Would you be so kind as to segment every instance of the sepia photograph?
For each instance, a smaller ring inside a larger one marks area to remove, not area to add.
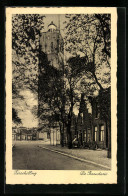
[[[112,55],[112,13],[99,11],[101,12],[83,13],[57,12],[20,13],[16,12],[10,15],[10,24],[11,34],[10,38],[11,44],[11,55],[10,59],[11,67],[11,100],[12,122],[9,127],[12,140],[10,148],[12,152],[10,156],[12,161],[11,168],[15,176],[31,175],[34,176],[33,172],[44,170],[48,171],[63,170],[80,170],[79,175],[100,175],[106,177],[107,173],[112,171],[112,161],[116,154],[116,150],[111,148],[114,144],[112,139],[116,139],[116,131],[111,124],[114,124],[112,112],[114,112],[112,99],[114,98],[116,104],[116,98],[112,97],[112,92],[116,85],[112,89],[112,73],[116,75],[116,72],[112,71],[113,66],[115,71],[117,66],[113,64]]]

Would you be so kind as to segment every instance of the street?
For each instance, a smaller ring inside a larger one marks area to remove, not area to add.
[[[26,170],[101,170],[105,169],[101,167],[90,163],[86,163],[61,154],[60,154],[41,148],[40,149],[36,143],[23,143],[25,144],[18,142],[13,149],[13,169]]]

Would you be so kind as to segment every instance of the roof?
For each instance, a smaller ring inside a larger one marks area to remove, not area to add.
[[[37,130],[33,130],[32,129],[28,130],[21,130],[21,134],[28,134],[26,135],[30,134],[34,134],[37,133]]]
[[[53,22],[52,20],[51,23],[47,26],[49,27],[51,25],[55,25],[53,26],[57,27]]]

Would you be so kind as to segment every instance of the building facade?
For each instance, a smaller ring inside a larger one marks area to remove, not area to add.
[[[55,125],[51,127],[50,130],[50,144],[53,145],[60,145],[61,137],[60,133],[60,129],[59,125]]]
[[[110,126],[111,122],[110,123],[111,119],[110,102],[110,87],[108,90],[102,93],[103,94],[102,96],[100,95],[96,97],[89,97],[90,102],[92,107],[92,142],[94,142],[96,143],[98,148],[102,148],[104,149],[111,148],[111,139],[110,134],[111,136],[111,130]]]
[[[79,143],[80,146],[86,147],[86,146],[88,147],[91,141],[91,115],[88,111],[87,105],[86,104],[84,100],[84,94],[82,94],[81,97],[81,99],[79,111],[77,119],[77,136]]]
[[[58,28],[52,21],[48,26],[47,30],[46,32],[42,32],[40,38],[40,45],[41,53],[39,65],[38,82],[38,112],[39,116],[43,116],[43,115],[44,107],[42,111],[42,89],[44,90],[44,86],[47,86],[48,82],[48,80],[47,75],[49,75],[49,71],[47,74],[47,68],[46,67],[48,66],[51,73],[55,73],[52,75],[56,75],[60,70],[62,75],[63,74],[64,66],[64,42],[60,32],[59,26]],[[45,112],[46,114],[44,118],[45,120],[47,114],[48,118],[49,117],[51,112],[50,109],[48,110],[49,106],[46,104]],[[46,124],[44,121],[39,118],[39,127],[43,126],[42,125],[42,124]],[[44,70],[44,72],[42,72],[42,68],[43,66],[45,67]],[[54,80],[54,78],[50,78],[50,80]],[[50,83],[49,84],[50,86]],[[52,84],[51,85],[52,87]],[[45,128],[44,129],[45,131]]]
[[[80,106],[78,116],[73,115],[72,121],[71,132],[72,136],[72,140],[76,137],[78,141],[79,145],[79,147],[94,149],[100,148],[101,149],[108,149],[108,145],[110,145],[111,141],[109,137],[110,134],[108,130],[108,122],[104,120],[101,118],[101,114],[99,108],[99,100],[98,96],[94,98],[91,98],[91,101],[92,113],[89,113],[88,110],[86,102],[84,100],[84,94],[81,95],[81,99]],[[65,130],[65,138],[66,136],[66,128]]]
[[[75,115],[74,112],[72,116],[71,129],[71,133],[72,141],[76,138],[78,142],[78,146],[81,147],[89,147],[90,144],[92,140],[91,141],[92,135],[92,123],[91,125],[92,121],[92,117],[90,113],[89,114],[87,106],[84,100],[84,93],[83,95],[82,93],[81,98],[80,104],[79,111],[78,115]],[[67,129],[65,126],[64,137],[64,142],[66,146],[67,144]]]
[[[18,127],[20,128],[15,129],[17,128],[12,128],[12,140],[21,141],[30,140],[28,141],[33,140],[38,140],[39,139],[38,136],[38,132],[36,128],[33,128],[29,129],[25,127]]]

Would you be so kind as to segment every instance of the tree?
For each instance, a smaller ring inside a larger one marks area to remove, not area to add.
[[[103,52],[107,53],[105,54],[108,55],[110,58],[111,54],[111,40],[110,42],[111,38],[110,39],[111,35],[111,31],[110,22],[111,19],[109,14],[95,14],[95,17],[99,20],[100,24],[100,26],[102,34],[104,41],[104,45]]]
[[[65,81],[66,79],[65,88],[65,95],[66,99],[65,104],[65,112],[67,120],[66,122],[68,141],[68,147],[71,148],[72,148],[72,140],[71,125],[73,120],[74,112],[73,113],[74,107],[78,107],[77,106],[80,102],[82,90],[79,84],[79,82],[83,73],[82,74],[81,69],[82,63],[80,58],[79,60],[79,56],[76,57],[70,57],[68,61],[67,60],[67,65],[65,65]]]
[[[22,122],[20,118],[18,116],[17,112],[13,107],[12,109],[12,118],[13,122],[17,124],[21,124]]]
[[[16,85],[16,88],[23,88],[23,86],[27,86],[27,88],[29,88],[34,91],[35,89],[37,92],[38,80],[38,63],[39,43],[39,39],[40,33],[44,26],[43,20],[44,16],[45,15],[33,14],[17,14],[12,16],[12,45],[13,53],[12,57],[13,57],[12,61],[13,69],[13,86]]]
[[[20,95],[20,91],[25,89],[27,88],[36,93],[38,92],[38,66],[39,60],[38,62],[39,44],[39,38],[42,28],[43,30],[44,25],[43,21],[44,15],[34,14],[16,14],[12,16],[12,92],[13,98],[12,96],[13,102],[13,111],[15,115],[13,116],[16,116],[15,104],[15,100],[19,99],[23,101],[24,97]]]
[[[58,122],[60,126],[61,140],[61,144],[63,147],[64,137],[63,139],[64,133],[64,127],[66,127],[67,131],[68,147],[72,149],[72,144],[71,125],[73,117],[73,109],[76,104],[80,102],[80,96],[81,90],[80,92],[80,87],[78,84],[83,73],[81,72],[81,68],[79,65],[80,62],[82,66],[81,60],[79,63],[76,60],[76,58],[72,57],[67,61],[67,65],[64,66],[64,72],[63,69],[57,69],[48,62],[47,55],[41,51],[40,55],[39,74],[39,93],[38,91],[39,98],[38,96],[39,102],[39,115],[42,120],[49,120],[49,124],[53,124],[56,122]]]
[[[66,23],[65,30],[66,28],[65,45],[66,51],[73,55],[75,64],[79,67],[79,72],[84,73],[81,77],[80,82],[86,97],[90,96],[90,92],[94,97],[94,92],[97,91],[97,96],[99,93],[100,112],[102,117],[105,121],[110,122],[111,120],[110,115],[111,117],[110,105],[111,101],[110,96],[110,86],[111,84],[110,71],[111,45],[111,19],[109,14],[79,14],[75,15],[65,15],[69,19],[64,23]]]
[[[86,76],[88,76],[87,72],[92,75],[91,76],[92,78],[98,86],[99,90],[110,86],[110,55],[107,54],[111,52],[110,51],[110,15],[96,15],[88,14],[86,15],[82,14],[79,14],[75,15],[66,15],[69,19],[66,23],[66,31],[65,42],[66,46],[65,47],[68,52],[75,56],[79,55],[85,66]],[[101,25],[101,21],[96,17],[100,17],[104,21],[103,25]],[[105,29],[105,25],[106,23],[106,28],[109,29],[109,33],[108,34],[108,30]]]
[[[65,35],[66,50],[72,54],[74,56],[76,64],[79,66],[80,70],[83,74],[83,76],[81,80],[81,84],[84,88],[85,85],[85,90],[87,97],[89,92],[89,91],[96,90],[97,90],[98,94],[104,92],[104,90],[110,87],[110,52],[111,54],[110,45],[111,42],[110,35],[111,30],[110,25],[111,27],[110,15],[108,14],[90,14],[85,15],[83,14],[79,14],[77,15],[66,15],[69,19],[66,23],[66,37]]]
[[[18,112],[15,108],[15,106],[13,102],[12,103],[12,121],[17,124],[21,124],[22,122],[20,117],[19,119]],[[18,98],[22,100],[24,99],[23,96],[22,97],[19,93],[19,90],[15,87],[17,86],[12,83],[12,98],[13,100]]]
[[[51,63],[49,62],[46,54],[40,51],[39,56],[39,65],[38,92],[39,114],[38,112],[38,114],[39,118],[43,121],[46,121],[47,119],[47,126],[52,126],[55,124],[54,123],[58,122],[60,127],[61,141],[62,147],[63,145],[63,138],[64,126],[61,126],[65,123],[64,112],[64,95],[65,97],[64,90],[63,71],[63,69],[60,70],[49,64]]]
[[[111,89],[110,87],[106,89],[103,89],[105,90],[99,92],[98,101],[100,103],[99,106],[99,110],[101,119],[103,119],[106,123],[108,131],[108,156],[106,157],[111,158]]]

